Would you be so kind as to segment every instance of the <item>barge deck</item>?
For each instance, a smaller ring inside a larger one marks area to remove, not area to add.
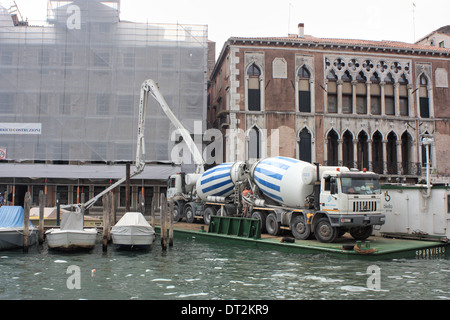
[[[239,235],[235,232],[221,232],[216,230],[210,231],[210,226],[197,223],[190,223],[178,222],[173,225],[174,237],[185,237],[198,239],[213,242],[213,241],[233,243],[233,245],[244,245],[254,247],[258,249],[278,250],[291,253],[309,254],[326,253],[346,258],[362,258],[370,260],[374,260],[398,258],[430,258],[444,256],[448,250],[447,249],[448,242],[444,241],[426,241],[377,236],[371,236],[365,241],[357,241],[344,235],[335,242],[331,243],[322,243],[316,240],[297,240],[288,235],[283,236],[273,236],[265,234],[259,235],[245,234]],[[160,227],[156,225],[156,229],[160,234]]]

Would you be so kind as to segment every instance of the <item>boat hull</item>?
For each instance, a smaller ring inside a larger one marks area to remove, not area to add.
[[[0,250],[9,250],[23,248],[23,228],[0,228]],[[30,230],[29,241],[28,245],[30,246],[36,244],[38,236],[37,230]]]
[[[94,249],[97,235],[97,229],[71,230],[66,230],[52,229],[46,232],[46,236],[49,249],[68,250],[78,250],[87,249],[85,250]]]
[[[128,247],[140,247],[144,248],[149,247],[152,245],[155,238],[155,233],[153,229],[140,226],[128,226],[124,227],[113,227],[111,231],[111,236],[113,242],[116,246],[125,248]]]

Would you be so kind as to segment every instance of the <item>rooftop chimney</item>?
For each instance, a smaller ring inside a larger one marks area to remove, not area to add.
[[[298,37],[300,38],[304,38],[304,23],[299,23],[298,26]]]

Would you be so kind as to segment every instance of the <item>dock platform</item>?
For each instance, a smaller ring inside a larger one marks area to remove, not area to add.
[[[277,250],[292,253],[309,254],[326,253],[345,258],[361,258],[369,260],[376,260],[398,258],[430,258],[444,256],[447,251],[447,242],[390,238],[379,236],[371,236],[365,241],[357,241],[345,235],[333,243],[322,243],[316,240],[298,240],[289,235],[281,236],[274,236],[263,234],[258,237],[246,237],[229,234],[212,233],[208,231],[209,226],[205,224],[177,222],[173,227],[175,239],[179,237],[185,237],[198,239],[211,242],[216,241],[233,243],[233,245],[244,245],[254,247],[258,249],[266,249]],[[160,227],[156,225],[156,231],[160,233]]]

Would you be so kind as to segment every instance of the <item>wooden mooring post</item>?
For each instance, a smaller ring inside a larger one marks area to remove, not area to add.
[[[81,201],[82,205],[81,207],[81,211],[82,213],[84,218],[85,212],[85,193],[82,193],[80,199],[81,197]],[[84,220],[83,222],[83,227],[84,225]]]
[[[174,210],[174,200],[172,199],[170,200],[169,221],[169,247],[172,247],[173,245],[173,228]]]
[[[131,203],[130,192],[130,187],[131,189],[130,182],[130,163],[127,163],[126,166],[126,172],[125,191],[125,196],[126,208],[126,212],[129,212],[130,210]]]
[[[43,190],[40,190],[39,195],[39,223],[38,232],[39,236],[38,241],[39,244],[43,244],[44,240],[44,218],[45,202],[46,198],[44,193]]]
[[[27,192],[24,199],[24,218],[23,239],[23,250],[24,252],[28,252],[29,242],[29,238],[30,234],[29,229],[29,219],[32,200],[31,196],[29,192]]]
[[[154,195],[152,198],[151,205],[151,209],[150,224],[152,227],[153,229],[155,226],[155,214],[157,206],[156,205],[157,198]]]
[[[111,201],[111,197],[110,193],[106,193],[108,194],[103,195],[102,199],[103,205],[103,229],[102,246],[103,252],[107,252],[107,246],[109,238],[110,224]]]
[[[144,216],[145,214],[145,208],[144,197],[142,193],[138,193],[138,197],[137,212],[139,212],[143,214]]]
[[[161,236],[161,245],[163,250],[167,250],[167,204],[165,194],[162,193],[160,197],[160,206],[161,210],[160,216]]]
[[[57,194],[56,205],[57,210],[56,211],[56,226],[60,226],[61,216],[60,203],[59,198],[59,194]]]

